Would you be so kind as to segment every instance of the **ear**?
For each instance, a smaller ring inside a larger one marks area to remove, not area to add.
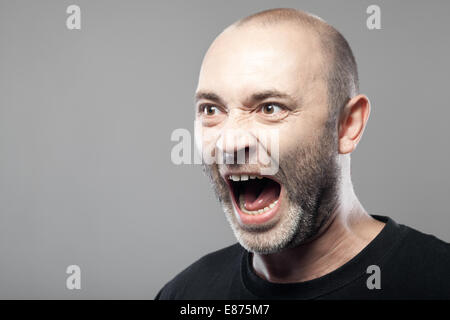
[[[357,95],[348,102],[344,108],[340,117],[339,126],[339,153],[343,154],[352,153],[361,138],[370,114],[370,100],[364,95]]]

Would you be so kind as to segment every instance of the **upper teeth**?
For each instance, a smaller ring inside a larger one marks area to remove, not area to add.
[[[235,181],[245,181],[251,179],[263,179],[263,177],[254,175],[231,175],[227,178],[230,180]]]

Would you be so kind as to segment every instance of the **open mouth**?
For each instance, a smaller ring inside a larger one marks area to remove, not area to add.
[[[235,205],[239,209],[239,213],[245,215],[261,216],[273,213],[278,209],[281,191],[281,185],[276,181],[268,177],[264,177],[257,175],[242,175],[231,175],[227,177]]]

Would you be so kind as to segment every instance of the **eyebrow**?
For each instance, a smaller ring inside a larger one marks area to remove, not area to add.
[[[245,100],[248,103],[253,103],[271,98],[282,98],[289,99],[294,102],[296,100],[290,95],[286,93],[281,92],[277,90],[263,90],[265,91],[258,92],[253,94]],[[223,100],[220,96],[213,92],[207,92],[199,91],[195,96],[195,101],[202,100],[200,99],[210,100],[219,104],[225,105]]]
[[[212,92],[205,92],[199,91],[195,96],[195,101],[198,101],[202,99],[209,100],[210,100],[219,104],[224,105],[224,101],[220,98],[220,96]]]

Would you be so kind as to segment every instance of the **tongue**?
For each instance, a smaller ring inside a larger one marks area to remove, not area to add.
[[[244,198],[244,208],[250,211],[254,211],[262,209],[268,206],[279,198],[280,186],[275,182],[271,180],[267,179],[262,187],[261,185],[262,181],[258,184],[254,183],[247,183],[243,189],[242,194]]]

